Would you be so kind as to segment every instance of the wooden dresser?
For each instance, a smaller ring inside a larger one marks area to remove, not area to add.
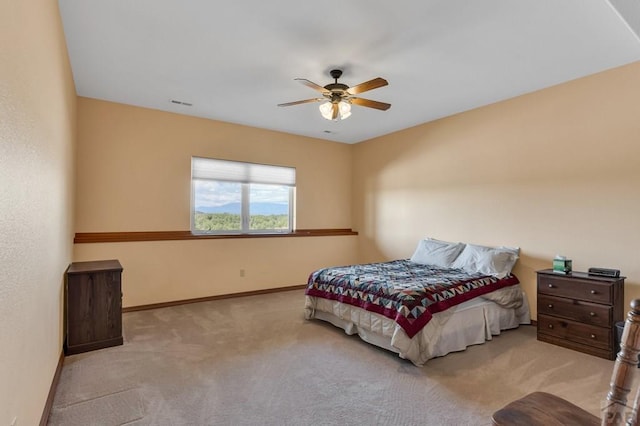
[[[107,260],[103,261],[75,262],[70,265],[66,273],[65,296],[65,339],[64,350],[67,355],[123,344],[122,329],[122,308],[121,275],[123,269],[118,260]]]
[[[548,269],[537,271],[537,308],[538,312],[537,333],[538,340],[558,345],[607,359],[614,360],[618,351],[615,323],[624,320],[624,283],[625,277],[611,278],[593,276],[582,272],[573,272],[567,275],[559,274]]]

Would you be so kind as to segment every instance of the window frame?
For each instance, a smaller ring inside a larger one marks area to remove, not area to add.
[[[261,163],[255,163],[193,156],[191,159],[191,186],[190,209],[190,232],[194,235],[268,235],[291,234],[295,232],[295,200],[296,186],[295,177],[296,169],[293,167],[272,165]],[[199,230],[195,228],[196,200],[196,181],[203,181],[236,183],[241,185],[241,193],[240,230]],[[254,230],[250,229],[251,214],[250,213],[250,193],[252,184],[281,186],[288,186],[288,227],[284,229],[258,229]],[[260,168],[265,168],[265,166],[274,170],[281,169],[287,169],[293,176],[293,182],[288,184],[284,183],[253,181],[251,178],[244,178],[243,181],[198,177],[194,177],[194,161],[204,161],[232,163],[246,167],[258,166]]]

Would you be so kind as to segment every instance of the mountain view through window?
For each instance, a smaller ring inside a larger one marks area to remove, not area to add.
[[[194,185],[194,228],[198,231],[209,232],[213,231],[224,232],[243,232],[243,199],[245,199],[245,216],[248,223],[244,226],[250,231],[285,231],[290,229],[290,187],[282,185],[257,184],[253,183],[247,184],[232,182],[204,180],[195,180]]]

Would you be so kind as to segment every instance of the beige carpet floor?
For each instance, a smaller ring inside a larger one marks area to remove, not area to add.
[[[421,369],[391,353],[365,343],[328,324],[303,319],[304,292],[297,290],[271,294],[214,301],[123,314],[124,345],[66,357],[48,425],[108,425],[489,425],[492,412],[508,402],[534,390],[548,391],[568,399],[597,415],[608,388],[613,362],[537,341],[535,327],[527,326],[505,332],[487,343],[431,360]]]

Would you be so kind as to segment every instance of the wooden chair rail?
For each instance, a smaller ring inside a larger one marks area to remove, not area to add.
[[[194,234],[190,231],[153,231],[131,232],[111,232],[75,233],[74,243],[78,244],[87,243],[132,242],[151,241],[192,240],[223,239],[283,238],[298,237],[346,236],[354,235],[358,235],[358,233],[349,228],[340,229],[299,229],[290,233],[256,234]]]

